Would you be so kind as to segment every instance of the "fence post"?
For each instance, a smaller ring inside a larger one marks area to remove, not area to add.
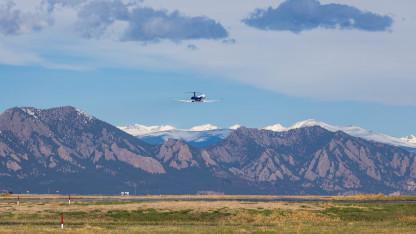
[[[61,229],[65,228],[64,227],[64,215],[65,214],[61,213]]]

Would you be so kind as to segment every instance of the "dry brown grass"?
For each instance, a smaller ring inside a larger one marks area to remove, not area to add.
[[[344,197],[325,197],[307,196],[298,198],[315,200],[319,198],[328,202],[285,202],[267,201],[282,197],[272,196],[221,196],[217,195],[181,196],[142,196],[138,197],[102,196],[71,196],[72,204],[68,205],[67,196],[51,195],[20,195],[20,206],[16,205],[16,195],[0,197],[0,233],[75,233],[79,234],[90,233],[338,233],[415,233],[416,227],[416,205],[390,204],[386,205],[362,202],[367,199],[372,200],[385,200],[385,196],[375,195],[359,195]],[[63,231],[59,229],[59,215],[62,211],[65,215],[66,227]],[[245,199],[251,202],[238,201],[234,199]],[[330,202],[339,200],[352,202]],[[137,199],[145,199],[138,203]],[[373,214],[380,217],[372,218]],[[359,199],[360,203],[353,203]]]
[[[93,203],[89,204],[86,202],[72,202],[70,206],[65,202],[29,202],[21,201],[18,207],[15,202],[5,203],[0,203],[0,209],[4,212],[10,212],[30,214],[53,210],[69,212],[81,210],[87,212],[98,210],[105,212],[112,210],[122,210],[131,211],[141,209],[150,209],[175,211],[184,210],[193,210],[199,212],[211,211],[225,208],[230,210],[243,209],[268,209],[273,210],[277,209],[284,210],[297,210],[301,209],[306,210],[322,210],[323,207],[313,204],[290,203],[280,202],[249,202],[251,203],[234,201],[212,201],[208,202],[198,201],[160,201],[135,203],[115,204],[110,203],[106,204],[100,203],[97,204]]]

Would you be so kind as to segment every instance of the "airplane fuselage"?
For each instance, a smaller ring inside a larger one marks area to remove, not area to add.
[[[192,96],[191,98],[192,102],[202,102],[205,98],[205,96]]]

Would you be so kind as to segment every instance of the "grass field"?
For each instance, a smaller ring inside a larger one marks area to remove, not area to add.
[[[71,206],[68,203],[67,196],[47,195],[19,195],[21,204],[17,206],[17,195],[0,196],[0,233],[75,233],[79,234],[88,233],[355,233],[416,233],[416,197],[389,197],[381,195],[365,195],[334,197],[306,196],[302,197],[250,196],[158,196],[127,197],[107,196],[72,196]],[[60,213],[64,214],[65,221],[64,230],[60,229]],[[300,201],[285,201],[285,199],[296,199]]]

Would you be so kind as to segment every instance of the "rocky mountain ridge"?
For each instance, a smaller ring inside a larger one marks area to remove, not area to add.
[[[50,189],[68,193],[116,193],[135,189],[140,193],[195,193],[199,191],[215,191],[229,193],[252,194],[340,194],[366,192],[373,193],[386,193],[397,192],[412,194],[416,192],[416,155],[401,148],[357,138],[340,131],[332,132],[318,126],[299,128],[283,132],[277,132],[241,127],[234,130],[223,140],[207,147],[196,148],[181,140],[170,139],[158,145],[149,144],[73,107],[61,107],[43,110],[32,108],[12,108],[0,114],[0,190],[45,192]]]

